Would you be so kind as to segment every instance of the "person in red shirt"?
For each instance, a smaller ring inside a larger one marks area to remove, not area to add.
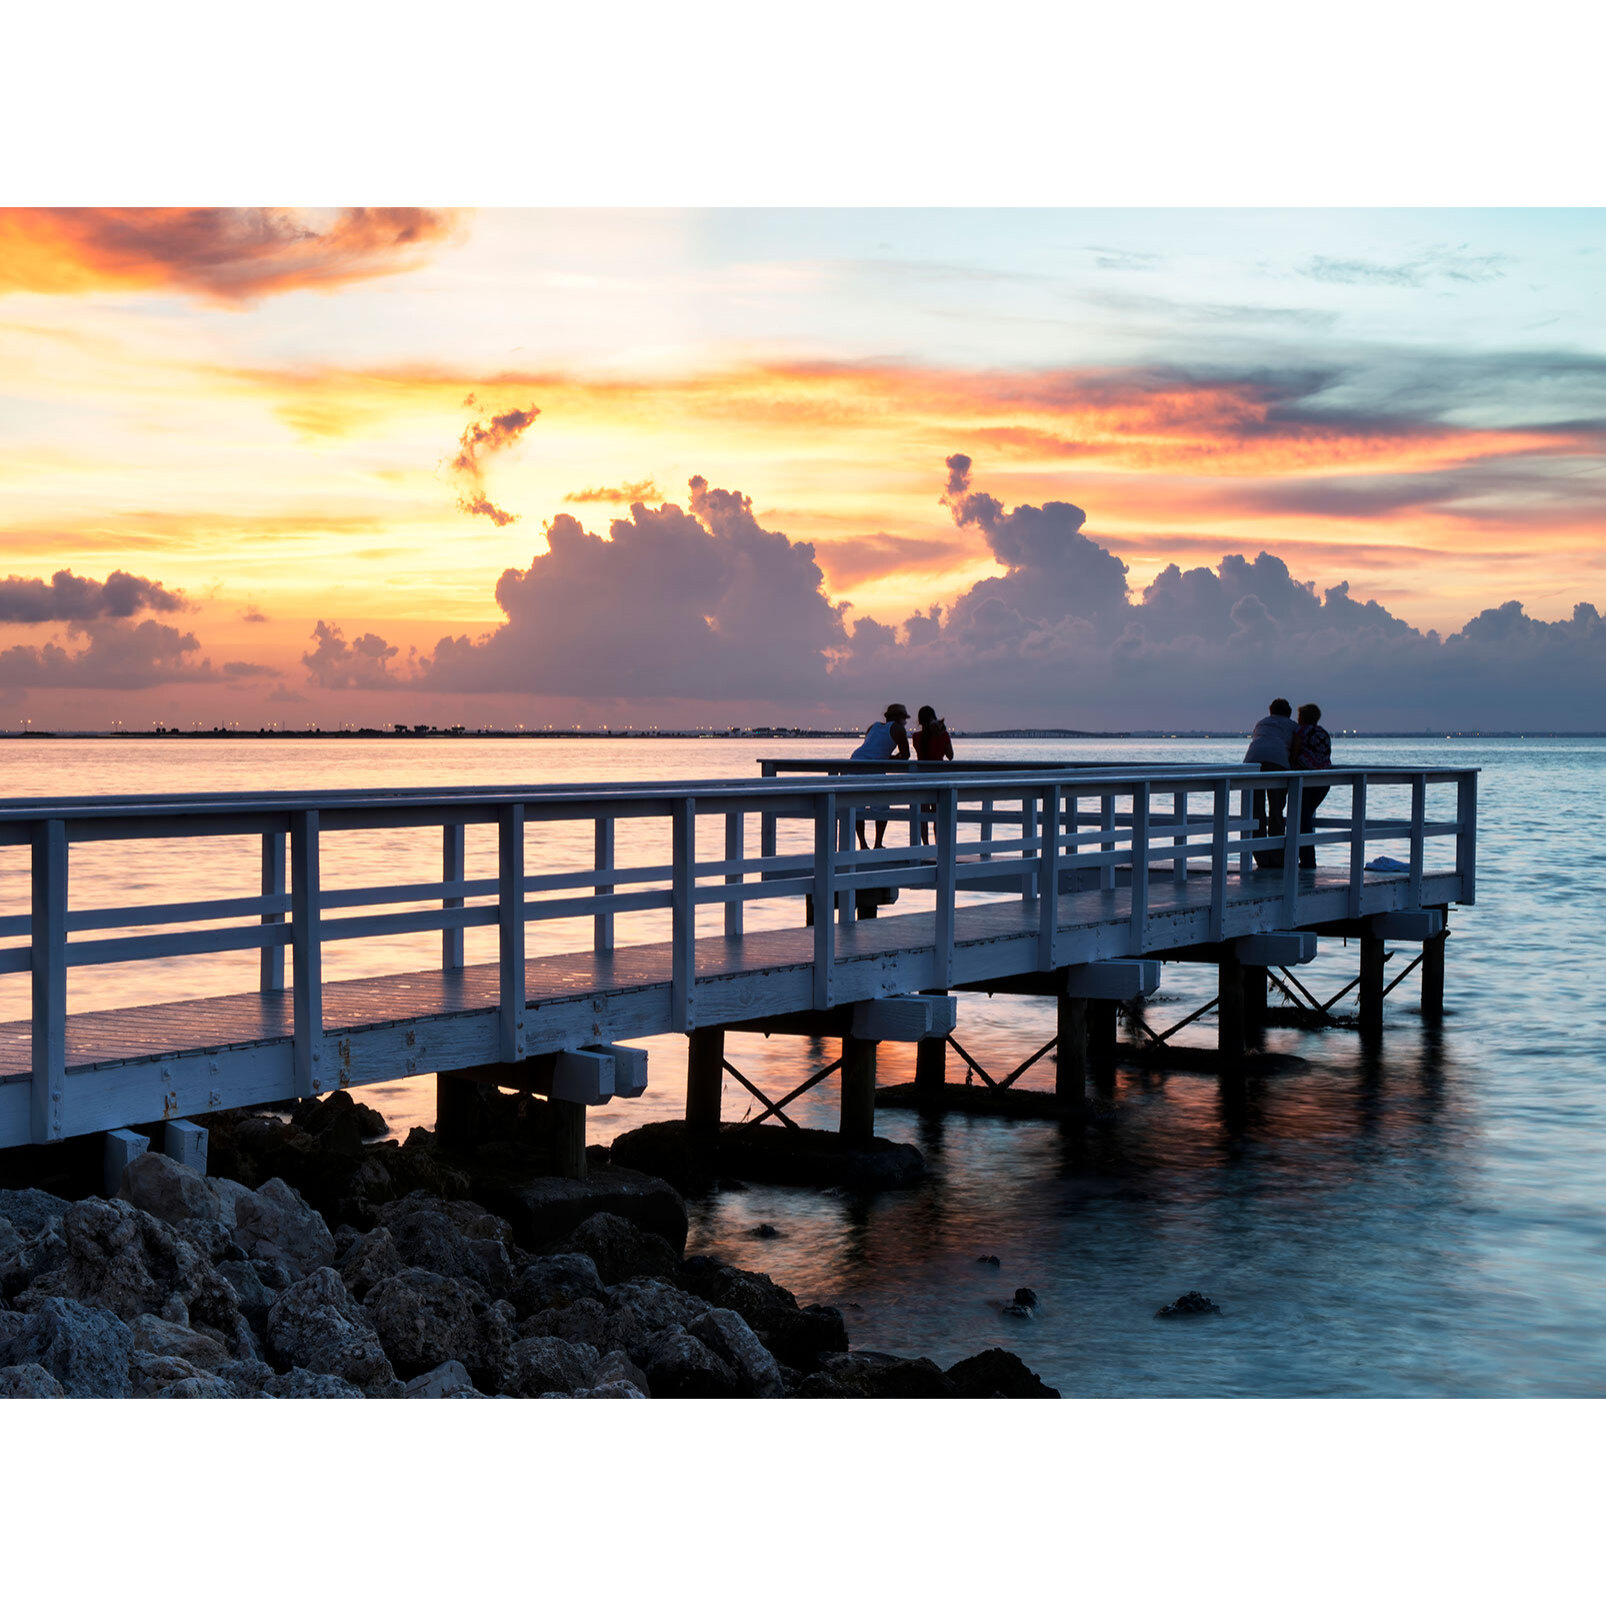
[[[930,705],[923,705],[918,712],[919,727],[913,738],[914,753],[918,761],[953,761],[954,753],[952,743],[944,721],[939,719]],[[921,826],[921,844],[926,845],[928,841],[928,821],[922,817]],[[923,805],[923,815],[933,813],[933,805]]]

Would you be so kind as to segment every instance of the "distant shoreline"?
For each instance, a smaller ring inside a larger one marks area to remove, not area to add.
[[[519,740],[852,740],[863,734],[858,730],[763,727],[740,729],[594,729],[548,730],[416,726],[387,729],[367,727],[334,730],[158,729],[146,731],[0,730],[0,741],[33,739],[131,741],[202,740],[347,740],[386,741],[432,739]],[[1183,730],[1094,731],[1046,728],[952,731],[956,740],[1170,740],[1244,739],[1246,730]],[[1596,739],[1606,737],[1606,731],[1431,730],[1335,732],[1346,740],[1397,740]]]

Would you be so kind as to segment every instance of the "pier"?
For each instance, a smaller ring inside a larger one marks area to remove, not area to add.
[[[186,1118],[426,1074],[440,1077],[443,1122],[455,1088],[480,1082],[549,1100],[573,1172],[584,1174],[584,1110],[644,1091],[649,1068],[636,1040],[674,1032],[689,1037],[686,1132],[719,1134],[728,1031],[752,1030],[839,1038],[840,1059],[784,1098],[744,1084],[780,1126],[796,1093],[838,1072],[844,1145],[874,1140],[877,1042],[919,1042],[915,1093],[940,1099],[965,990],[1014,991],[1056,999],[1056,1098],[1073,1107],[1113,1041],[1116,1008],[1155,990],[1162,961],[1215,966],[1220,1073],[1240,1074],[1246,1035],[1266,1013],[1268,977],[1289,976],[1325,936],[1358,937],[1360,1028],[1382,1031],[1386,944],[1420,944],[1423,1011],[1442,1009],[1446,910],[1475,901],[1476,771],[1375,767],[1322,771],[1329,793],[1310,833],[1298,830],[1307,773],[1187,766],[884,766],[873,774],[822,761],[810,772],[692,783],[29,799],[0,804],[0,849],[29,854],[29,912],[0,918],[0,973],[30,974],[30,1016],[0,1025],[0,1149],[167,1123],[181,1148]],[[68,992],[100,967],[242,951],[258,955],[257,987],[215,997],[68,1012]],[[109,907],[71,867],[74,850],[89,843],[188,843],[167,901]],[[430,880],[323,886],[320,847],[335,833],[430,833],[441,868]],[[326,944],[438,932],[440,962],[425,969],[324,980]],[[209,865],[245,854],[261,889],[248,897],[202,898]],[[532,925],[578,921],[590,940],[557,952],[530,952]],[[1253,791],[1286,793],[1284,835],[1254,837]],[[467,875],[469,834],[496,847],[494,876]],[[493,928],[495,960],[465,964],[465,931]],[[887,845],[858,848],[856,824],[884,821]],[[646,914],[662,929],[615,938]]]

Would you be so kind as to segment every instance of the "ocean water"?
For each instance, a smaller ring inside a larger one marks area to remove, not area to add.
[[[930,1175],[917,1189],[866,1197],[755,1185],[693,1201],[690,1249],[716,1252],[844,1309],[855,1344],[949,1362],[1003,1343],[1067,1395],[1288,1396],[1596,1395],[1606,1386],[1606,1058],[1592,1012],[1606,991],[1596,905],[1606,878],[1606,742],[1582,739],[1339,742],[1336,761],[1480,766],[1478,906],[1452,910],[1443,1027],[1422,1023],[1413,975],[1390,995],[1383,1049],[1369,1054],[1352,1033],[1271,1029],[1266,1045],[1302,1060],[1228,1095],[1210,1074],[1122,1071],[1088,1126],[880,1111],[878,1132],[922,1147]],[[753,775],[760,757],[846,752],[849,743],[721,740],[489,742],[9,741],[0,746],[7,796]],[[253,893],[257,882],[256,842],[242,837],[186,848],[160,843],[74,849],[73,907]],[[69,1005],[74,1011],[253,987],[253,954],[74,970]],[[963,994],[957,1037],[991,1070],[1009,1070],[1053,1035],[1051,1003]],[[325,886],[438,874],[438,830],[325,838]],[[1240,740],[962,743],[974,757],[1235,761]],[[649,1039],[652,1086],[643,1099],[592,1113],[593,1142],[683,1107],[685,1040]],[[835,1045],[731,1035],[729,1057],[773,1097],[801,1081]],[[324,967],[331,979],[438,963],[438,936],[330,945]],[[1213,994],[1212,971],[1176,965],[1148,1007],[1152,1025],[1178,1020]],[[433,1120],[433,1083],[426,1078],[365,1090],[398,1131]],[[588,830],[561,827],[529,845],[531,870],[588,864]],[[1325,998],[1354,976],[1357,953],[1332,940],[1300,977]],[[1188,1323],[1154,1321],[1157,1306],[1194,1287],[1211,1294],[1226,1314]],[[0,913],[26,908],[27,853],[0,848]],[[589,921],[531,925],[532,952],[588,945]],[[805,1124],[835,1126],[835,1078],[792,1107]],[[0,1018],[27,1015],[26,977],[0,977]],[[619,917],[620,943],[662,935],[660,914]],[[912,1077],[912,1047],[883,1046],[882,1081]],[[471,829],[469,874],[494,874],[494,841]],[[1035,1320],[1000,1313],[1016,1286],[1037,1291]],[[652,852],[651,825],[621,829],[620,855]],[[749,904],[749,926],[790,922],[796,911]],[[492,958],[492,932],[468,933],[469,961]],[[726,1118],[742,1116],[749,1095],[727,1084]],[[1209,1017],[1178,1040],[1212,1042]],[[1051,1084],[1046,1058],[1022,1085]]]

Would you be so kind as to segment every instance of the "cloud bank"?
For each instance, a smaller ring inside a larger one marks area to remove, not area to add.
[[[182,612],[188,605],[182,594],[168,589],[159,582],[118,570],[112,571],[103,582],[75,575],[65,568],[53,574],[49,581],[12,575],[0,580],[0,623],[81,622],[105,618],[127,618],[141,612]]]

